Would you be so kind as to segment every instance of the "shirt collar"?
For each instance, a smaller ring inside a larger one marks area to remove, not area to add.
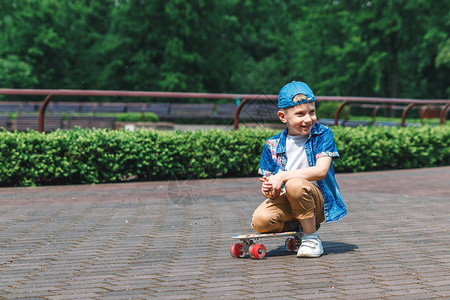
[[[277,154],[285,153],[286,151],[286,142],[288,130],[288,128],[286,128],[280,135],[276,151]],[[326,127],[318,123],[315,123],[315,124],[311,130],[308,139],[312,137],[310,136],[321,134],[326,128]]]
[[[281,132],[278,143],[276,150],[277,155],[278,154],[285,153],[286,151],[286,143],[288,128],[287,128],[282,132]]]

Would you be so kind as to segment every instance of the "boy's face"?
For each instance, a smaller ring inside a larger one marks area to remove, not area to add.
[[[313,102],[300,104],[286,109],[279,110],[278,114],[279,118],[283,123],[287,124],[288,130],[288,135],[308,135],[316,122],[317,121],[315,105],[315,102]]]

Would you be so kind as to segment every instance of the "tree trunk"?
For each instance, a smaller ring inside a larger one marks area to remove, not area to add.
[[[395,32],[391,35],[390,46],[390,51],[392,56],[391,69],[391,93],[390,97],[393,98],[398,98],[399,92],[399,80],[398,59],[398,55],[397,36],[397,32]],[[395,111],[390,109],[389,113],[390,117],[395,117]]]

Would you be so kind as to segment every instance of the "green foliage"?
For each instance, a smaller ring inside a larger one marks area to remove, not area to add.
[[[343,127],[333,128],[336,143],[342,158],[335,162],[335,169],[339,172],[353,172],[375,170],[413,168],[428,167],[450,165],[450,147],[448,143],[450,139],[450,130],[449,126],[437,126],[435,127],[423,126],[421,127],[410,127],[406,128],[396,127],[363,127],[353,128]]]
[[[139,113],[121,113],[119,114],[114,114],[115,117],[116,115],[116,121],[121,122],[158,122],[159,118],[156,114],[152,113],[143,113],[145,114]]]
[[[296,22],[291,23],[293,35],[290,44],[306,46],[306,48],[296,52],[288,73],[294,78],[301,78],[310,83],[317,93],[323,95],[372,96],[416,98],[447,98],[445,90],[448,86],[448,66],[435,67],[435,58],[441,45],[448,37],[448,12],[450,8],[448,1],[442,8],[424,0],[414,1],[400,0],[396,1],[380,0],[378,1],[350,2],[340,1],[316,1],[314,5],[309,1],[295,1],[291,10],[297,12],[299,16]],[[439,92],[435,91],[436,85],[440,85]]]
[[[24,62],[20,61],[19,57],[12,55],[8,55],[5,59],[0,58],[0,81],[4,86],[12,88],[24,88],[31,87],[37,83],[37,78],[34,76],[32,76],[32,67],[28,64]]]
[[[326,118],[333,119],[337,110],[337,109],[341,103],[341,102],[322,101],[318,101],[316,105],[317,105],[318,114],[320,118]]]
[[[331,1],[327,0],[310,1],[302,0],[295,1],[179,0],[117,0],[113,1],[5,0],[0,3],[0,80],[6,88],[111,89],[169,91],[220,92],[276,94],[284,84],[292,80],[303,80],[309,83],[317,95],[342,96],[378,96],[412,98],[445,98],[449,96],[449,21],[450,1],[441,1],[438,5],[432,1],[422,0]]]
[[[34,132],[16,132],[0,131],[0,186],[26,186],[56,184],[69,184],[117,182],[136,175],[139,180],[158,180],[256,176],[261,152],[265,140],[278,132],[273,130],[248,128],[235,131],[222,131],[216,130],[189,132],[162,132],[141,130],[137,132],[81,129],[73,130],[61,130],[45,134]],[[450,149],[448,143],[450,131],[448,126],[431,127],[425,126],[418,128],[369,128],[365,127],[353,128],[337,127],[333,128],[334,135],[341,157],[334,165],[337,172],[347,172],[450,165]]]

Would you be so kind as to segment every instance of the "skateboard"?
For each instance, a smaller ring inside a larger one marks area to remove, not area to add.
[[[285,246],[287,250],[292,252],[296,252],[301,243],[301,238],[304,233],[297,231],[288,231],[290,232],[272,233],[267,233],[263,234],[259,233],[252,234],[236,235],[230,237],[235,240],[240,240],[240,243],[235,243],[230,246],[230,253],[232,257],[241,258],[245,256],[248,253],[251,258],[260,259],[264,258],[266,254],[266,247],[262,244],[254,243],[260,239],[269,238],[288,237],[285,242]]]

